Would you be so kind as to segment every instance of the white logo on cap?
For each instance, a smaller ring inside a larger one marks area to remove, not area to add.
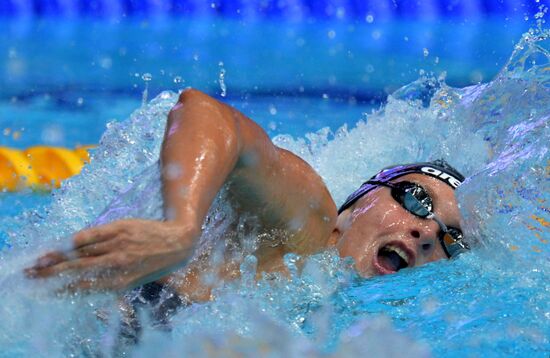
[[[423,167],[422,166],[421,171],[425,173],[438,178],[449,183],[453,188],[457,188],[461,183],[461,181],[460,181],[451,175],[434,168],[430,167]]]

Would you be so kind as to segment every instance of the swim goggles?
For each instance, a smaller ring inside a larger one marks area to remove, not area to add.
[[[384,186],[390,188],[392,197],[405,209],[409,212],[418,217],[428,219],[432,219],[437,222],[440,228],[438,238],[444,251],[448,258],[454,258],[459,254],[470,249],[469,245],[463,241],[463,235],[460,229],[446,226],[441,219],[433,211],[433,202],[427,191],[420,185],[410,182],[405,181],[394,183],[372,180],[367,182],[373,185]]]

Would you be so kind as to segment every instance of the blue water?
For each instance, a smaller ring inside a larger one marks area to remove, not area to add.
[[[419,268],[403,270],[394,275],[363,280],[356,276],[348,263],[329,251],[310,258],[302,272],[295,271],[292,257],[286,257],[292,275],[290,279],[273,276],[254,282],[254,258],[248,257],[242,267],[242,279],[227,283],[215,292],[216,301],[193,306],[178,313],[172,320],[173,329],[168,333],[146,323],[141,343],[135,347],[115,347],[119,319],[116,298],[108,294],[57,296],[52,293],[65,279],[38,284],[23,279],[21,270],[43,250],[69,245],[68,235],[83,226],[129,216],[160,218],[162,214],[156,161],[167,112],[176,99],[176,92],[164,92],[142,107],[139,96],[128,119],[108,124],[91,164],[49,197],[46,208],[25,211],[19,218],[2,218],[0,222],[10,246],[0,253],[0,279],[0,295],[0,344],[4,355],[92,356],[124,350],[135,356],[198,355],[207,351],[224,355],[319,356],[495,356],[547,357],[550,351],[549,266],[550,179],[548,145],[550,141],[550,62],[548,33],[533,31],[508,48],[510,54],[500,60],[492,81],[468,86],[453,84],[452,67],[446,79],[416,73],[408,85],[391,94],[379,111],[369,112],[378,103],[342,101],[311,97],[299,100],[228,98],[258,116],[276,143],[302,156],[321,174],[338,203],[365,178],[389,163],[445,158],[467,174],[469,180],[457,191],[466,237],[479,242],[477,249],[455,260],[433,263]],[[201,246],[212,249],[233,215],[221,195],[211,209],[212,225],[206,227]],[[289,112],[301,117],[307,112],[313,128],[322,123],[332,127],[315,132],[302,120],[293,127]],[[254,243],[255,238],[240,234],[239,241]],[[109,318],[105,321],[97,319],[98,311]],[[220,96],[218,82],[211,88]],[[342,119],[328,121],[336,112]],[[228,95],[232,91],[228,68]],[[218,67],[211,76],[219,81]]]

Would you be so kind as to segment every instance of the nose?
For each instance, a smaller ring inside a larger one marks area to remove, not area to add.
[[[420,223],[417,223],[411,226],[409,230],[409,234],[414,240],[417,246],[417,255],[420,255],[424,257],[430,257],[434,251],[436,247],[438,241],[437,237],[439,230],[439,226],[435,221],[431,220]]]

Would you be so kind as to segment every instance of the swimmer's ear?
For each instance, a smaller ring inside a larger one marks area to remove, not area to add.
[[[329,247],[335,246],[338,242],[344,231],[350,226],[352,221],[351,216],[352,208],[347,209],[338,215],[337,221],[335,226],[327,243]]]

